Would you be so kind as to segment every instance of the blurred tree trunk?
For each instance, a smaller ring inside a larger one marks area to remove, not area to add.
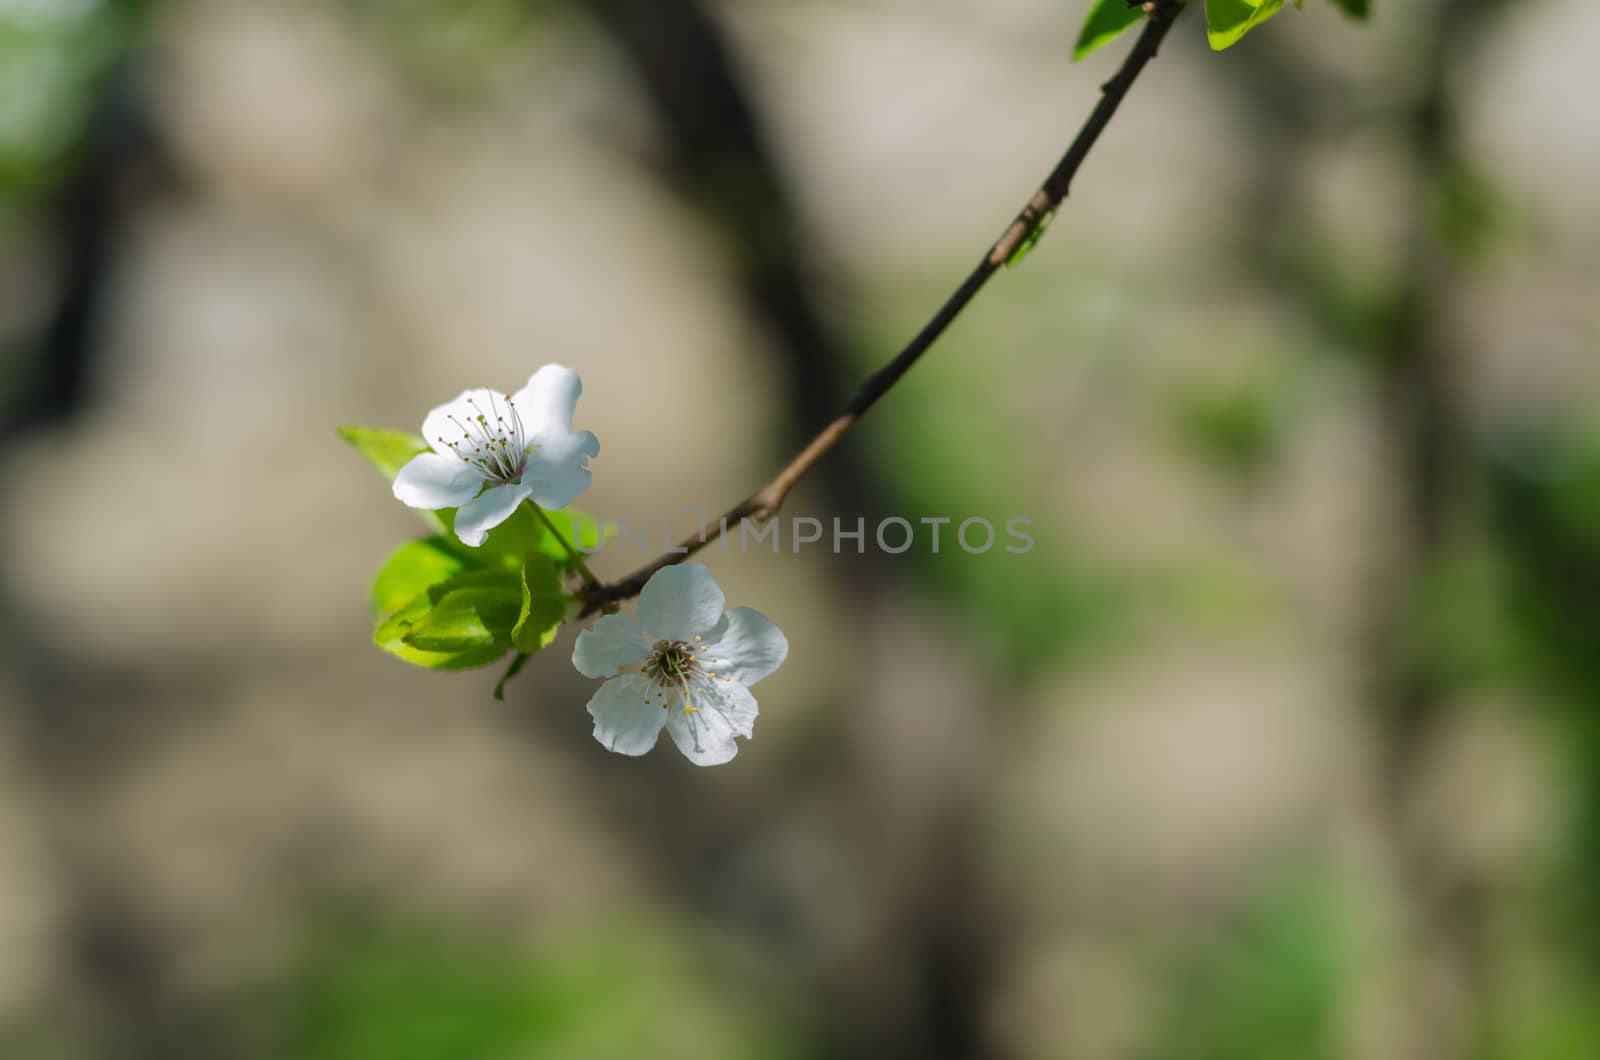
[[[805,440],[833,419],[865,374],[864,364],[822,305],[811,268],[817,245],[801,217],[723,29],[700,0],[590,0],[590,9],[638,76],[666,141],[665,175],[728,249],[727,261],[751,315],[771,338],[789,397],[785,427],[792,437]],[[993,989],[990,978],[997,946],[975,852],[983,790],[951,781],[938,805],[890,830],[925,829],[915,866],[902,865],[869,839],[857,853],[894,894],[894,905],[879,910],[878,951],[858,968],[830,968],[814,983],[815,1011],[825,1016],[818,1048],[829,1057],[905,1057],[920,1060],[971,1060],[996,1056],[984,1027]],[[834,507],[873,522],[883,514],[872,469],[856,447],[846,445],[831,453],[816,473]],[[865,615],[884,609],[886,582],[880,563],[852,557],[843,586]],[[862,794],[873,791],[880,764],[869,758],[849,761],[854,777],[842,778],[834,761],[823,775]],[[724,835],[747,832],[778,806],[726,810]],[[702,878],[685,884],[691,894],[705,886]]]
[[[785,427],[797,439],[808,439],[834,418],[864,373],[843,332],[822,307],[812,270],[817,242],[808,233],[722,28],[699,0],[591,0],[588,7],[635,72],[662,131],[665,144],[664,175],[728,248],[727,261],[752,316],[772,339],[791,403]],[[866,464],[847,447],[835,452],[818,472],[832,498],[849,511],[862,511],[874,494]]]
[[[199,1033],[171,991],[168,949],[146,917],[100,831],[101,784],[116,767],[139,722],[138,712],[119,708],[115,717],[101,708],[113,704],[124,709],[139,697],[122,676],[101,671],[65,646],[46,639],[20,615],[9,587],[0,579],[0,653],[23,708],[20,720],[27,762],[56,887],[68,979],[48,1004],[49,1018],[75,1030],[71,1041],[120,1060],[212,1060],[232,1055]],[[154,173],[170,180],[174,170],[135,88],[135,60],[124,55],[103,79],[65,177],[44,199],[56,270],[53,305],[23,373],[21,395],[0,426],[3,441],[77,417],[88,401],[94,373],[104,352],[103,317],[112,298],[135,179]]]
[[[1479,1054],[1495,1036],[1487,1014],[1494,985],[1493,947],[1487,935],[1488,897],[1480,884],[1450,866],[1418,813],[1417,798],[1429,775],[1436,745],[1450,719],[1448,686],[1435,661],[1418,651],[1415,622],[1419,604],[1448,550],[1460,539],[1478,468],[1464,422],[1463,372],[1450,323],[1458,268],[1437,227],[1440,191],[1466,163],[1458,130],[1458,103],[1468,59],[1505,4],[1503,0],[1437,0],[1427,13],[1411,15],[1420,36],[1410,64],[1386,85],[1332,85],[1282,50],[1241,48],[1232,74],[1237,98],[1260,134],[1251,170],[1260,176],[1246,194],[1254,220],[1243,250],[1269,284],[1303,307],[1310,322],[1332,341],[1366,357],[1378,392],[1381,442],[1391,476],[1394,547],[1372,605],[1369,675],[1380,742],[1379,793],[1398,879],[1406,945],[1398,995],[1388,1006],[1400,1024],[1392,1055],[1405,1060],[1459,1060]],[[1336,272],[1295,244],[1307,229],[1294,221],[1302,171],[1315,138],[1353,119],[1366,102],[1403,100],[1391,113],[1409,185],[1405,226],[1396,232],[1399,285],[1380,303],[1351,316]]]

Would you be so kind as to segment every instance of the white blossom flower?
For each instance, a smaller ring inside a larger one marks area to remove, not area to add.
[[[639,597],[637,616],[607,615],[577,638],[573,660],[578,671],[591,678],[610,678],[588,702],[596,739],[610,751],[635,756],[649,752],[665,727],[682,753],[697,766],[724,764],[737,754],[736,737],[751,738],[759,707],[748,689],[780,667],[788,652],[787,639],[772,621],[748,607],[724,612],[725,597],[706,567],[694,563],[666,567],[652,576]]]
[[[427,414],[422,433],[434,452],[420,454],[401,469],[392,485],[395,497],[410,507],[433,510],[456,507],[455,531],[462,542],[474,548],[482,545],[491,529],[508,519],[525,498],[548,510],[562,509],[592,483],[587,460],[599,454],[599,443],[593,432],[572,432],[572,419],[582,387],[578,373],[563,365],[546,365],[531,376],[526,387],[509,397],[489,388],[470,390]]]

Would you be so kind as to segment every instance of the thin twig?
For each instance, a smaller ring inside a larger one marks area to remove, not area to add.
[[[1069,194],[1070,184],[1144,68],[1150,63],[1185,4],[1182,0],[1157,0],[1145,6],[1151,11],[1143,31],[1116,75],[1103,86],[1100,100],[1058,164],[970,274],[917,335],[891,362],[865,381],[843,411],[760,490],[726,512],[716,524],[618,582],[584,588],[584,617],[639,594],[655,572],[683,561],[746,519],[768,520],[778,512],[791,490],[832,450],[863,415],[884,396],[950,327],[999,269],[1040,230]]]

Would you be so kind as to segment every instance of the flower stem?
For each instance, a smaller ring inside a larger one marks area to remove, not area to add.
[[[593,588],[601,585],[600,581],[588,567],[581,552],[564,536],[544,509],[530,500],[526,502],[565,551],[588,587]]]

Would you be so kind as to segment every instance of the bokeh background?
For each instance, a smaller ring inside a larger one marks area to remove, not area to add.
[[[791,500],[788,515],[1033,518],[1032,555],[711,555],[730,600],[773,614],[791,638],[790,662],[762,688],[758,735],[727,768],[696,771],[665,746],[641,761],[607,755],[591,739],[568,633],[495,703],[494,674],[414,671],[370,646],[367,578],[417,524],[333,431],[342,422],[415,429],[427,408],[469,384],[511,388],[548,360],[577,366],[587,384],[577,423],[604,439],[586,509],[616,520],[726,507],[761,483],[927,317],[1047,172],[1127,44],[1069,64],[1083,0],[0,0],[0,1055],[27,1060],[452,1060],[879,1057],[1110,1060],[1594,1060],[1600,1053],[1600,104],[1600,7],[1583,0],[1384,0],[1364,27],[1313,1],[1216,56],[1188,14],[1091,159],[1054,227]],[[620,576],[640,557],[600,555],[601,573]]]

